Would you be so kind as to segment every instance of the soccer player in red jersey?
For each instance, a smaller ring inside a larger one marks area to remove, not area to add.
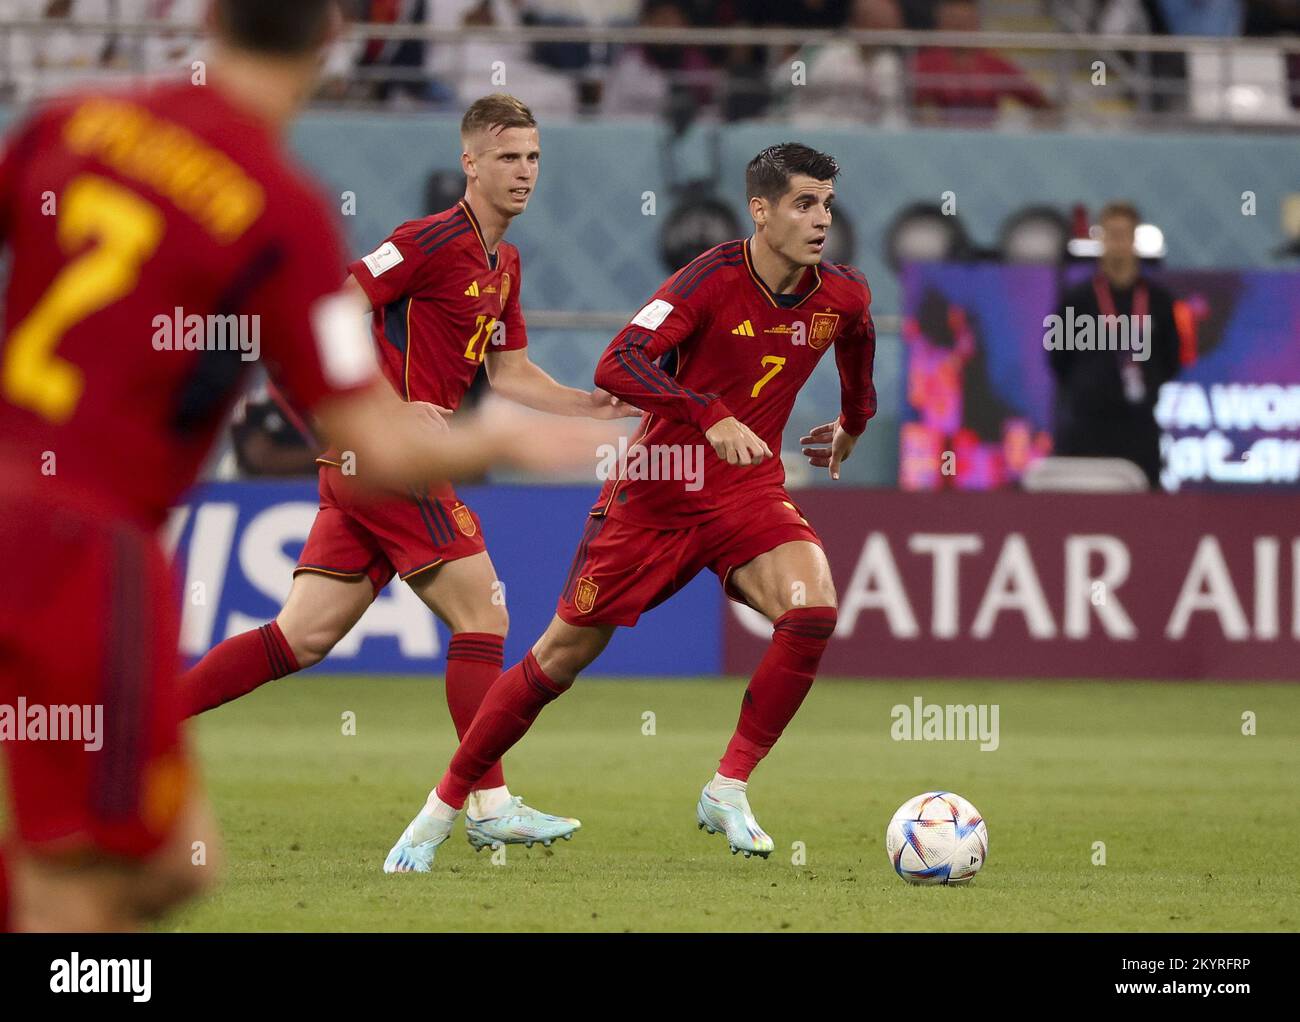
[[[350,448],[367,483],[397,487],[477,474],[502,455],[523,466],[549,467],[556,457],[547,447],[519,448],[517,421],[450,431],[429,405],[401,402],[379,375],[360,304],[341,288],[342,249],[329,210],[284,152],[283,134],[315,82],[322,52],[341,20],[334,0],[271,4],[258,0],[216,0],[211,11],[216,41],[205,85],[164,85],[68,97],[37,112],[8,139],[0,163],[0,244],[12,253],[0,340],[0,557],[7,579],[0,591],[0,726],[16,833],[0,856],[0,929],[128,929],[210,885],[218,865],[217,832],[182,736],[173,578],[155,537],[168,509],[192,482],[256,350],[245,341],[260,336],[268,370],[329,437]],[[178,310],[201,323],[193,337],[171,338],[159,327]],[[234,337],[242,317],[256,317],[258,332]]]
[[[629,471],[608,480],[588,522],[551,624],[526,657],[493,683],[445,774],[393,850],[426,871],[477,779],[524,734],[544,706],[565,691],[606,645],[616,627],[634,625],[640,614],[666,600],[706,567],[717,573],[727,595],[758,610],[775,624],[772,642],[746,689],[736,730],[696,809],[700,826],[725,833],[734,852],[767,856],[774,845],[755,820],[745,793],[750,773],[776,742],[804,699],[836,622],[836,598],[826,557],[815,532],[783,489],[784,475],[777,451],[798,391],[833,344],[841,381],[842,415],[803,438],[805,456],[835,479],[877,406],[871,376],[875,343],[867,281],[855,268],[821,263],[839,166],[830,156],[791,142],[764,150],[748,165],[746,182],[754,236],[713,248],[670,278],[609,346],[595,372],[597,386],[646,411],[631,458],[640,448],[657,467],[689,464],[690,450],[707,443],[716,457],[701,455],[704,476],[663,482],[659,472]]]
[[[495,93],[472,103],[461,121],[462,164],[467,180],[465,197],[448,210],[400,225],[375,251],[351,264],[349,286],[374,310],[373,335],[384,375],[404,400],[426,402],[446,412],[456,409],[483,364],[495,393],[544,412],[605,420],[637,413],[601,390],[585,391],[560,385],[528,359],[526,329],[520,306],[519,251],[503,239],[512,220],[524,211],[537,181],[540,155],[538,126],[530,110],[515,97]],[[450,628],[445,694],[458,735],[464,733],[488,688],[501,672],[507,612],[478,518],[448,483],[380,502],[360,499],[343,456],[335,449],[320,458],[320,509],[301,554],[288,600],[275,621],[219,643],[182,679],[195,713],[223,704],[277,678],[316,664],[347,634],[395,574]],[[579,821],[539,812],[509,793],[500,764],[494,764],[476,784],[468,814],[468,836],[475,846],[552,841],[572,834]]]

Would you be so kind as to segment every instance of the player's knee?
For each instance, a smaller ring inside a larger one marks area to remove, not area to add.
[[[508,634],[509,618],[507,608],[503,605],[487,603],[480,606],[462,608],[448,616],[447,623],[453,633],[468,632],[497,635],[503,638]]]
[[[323,660],[342,637],[338,629],[326,627],[317,627],[306,629],[299,633],[286,631],[281,624],[281,629],[293,653],[300,670],[313,666]]]
[[[566,687],[572,685],[579,674],[591,664],[601,651],[604,644],[586,633],[588,629],[571,629],[557,634],[549,631],[533,648],[534,655],[542,669],[551,680]]]
[[[834,631],[837,621],[837,609],[832,605],[794,607],[782,614],[775,623],[774,640],[809,656],[820,657]]]
[[[774,594],[773,602],[777,611],[777,617],[796,610],[829,610],[834,612],[837,606],[837,597],[833,585],[828,583],[820,584],[816,583],[806,586],[802,583],[796,583]]]

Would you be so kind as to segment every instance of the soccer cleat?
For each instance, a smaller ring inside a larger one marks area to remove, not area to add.
[[[450,836],[453,821],[427,820],[424,827],[442,831],[432,838],[419,842],[414,841],[415,820],[410,824],[388,854],[383,867],[385,873],[430,872],[438,847]]]
[[[538,841],[548,847],[558,838],[571,839],[574,832],[581,827],[580,820],[546,814],[526,805],[520,796],[512,796],[505,810],[497,816],[478,819],[466,815],[466,829],[469,842],[477,850],[488,848],[496,849],[508,844],[523,844],[528,848]]]
[[[774,849],[774,842],[762,829],[754,818],[744,790],[723,788],[714,794],[706,784],[697,805],[697,820],[699,828],[707,830],[711,834],[721,831],[727,838],[732,854],[743,853],[747,859],[754,854],[766,858]]]

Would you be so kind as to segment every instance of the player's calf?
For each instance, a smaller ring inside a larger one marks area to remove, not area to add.
[[[765,757],[792,719],[812,686],[820,661],[838,618],[835,607],[819,607],[797,607],[780,616],[775,623],[772,642],[747,687],[736,729],[719,766],[718,774],[728,778],[746,782],[758,762]]]
[[[273,623],[282,635],[286,655],[281,662],[281,677],[314,666],[324,660],[342,637],[334,629],[317,627],[304,631],[289,630],[287,633],[278,621]]]

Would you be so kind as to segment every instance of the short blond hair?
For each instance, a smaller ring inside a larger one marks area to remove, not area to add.
[[[1135,205],[1125,200],[1113,200],[1105,204],[1098,215],[1098,224],[1102,223],[1108,219],[1115,217],[1121,217],[1130,220],[1134,228],[1142,222],[1140,214]]]
[[[472,103],[463,116],[460,129],[462,140],[480,132],[516,128],[534,128],[538,125],[532,111],[520,100],[513,96],[502,93],[495,93],[481,98]]]

